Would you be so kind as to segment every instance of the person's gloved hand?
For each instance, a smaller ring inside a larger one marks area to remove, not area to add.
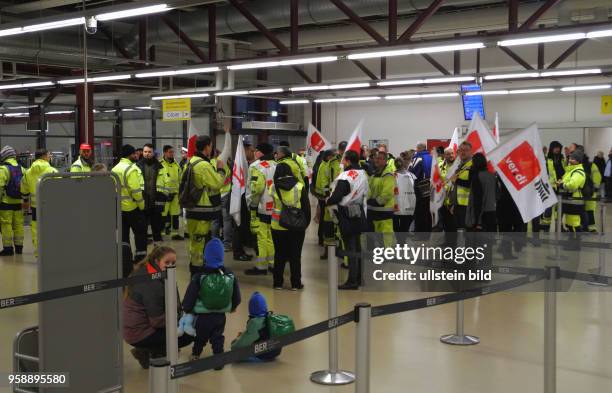
[[[191,336],[195,336],[196,334],[194,326],[194,314],[185,313],[180,319],[178,325],[177,333],[179,337],[185,334]]]

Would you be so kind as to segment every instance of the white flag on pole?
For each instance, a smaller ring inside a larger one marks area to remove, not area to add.
[[[498,145],[493,137],[491,132],[486,124],[477,112],[475,111],[467,134],[465,140],[472,145],[472,154],[481,153],[486,156],[488,152],[494,149]]]
[[[232,175],[232,184],[229,213],[233,218],[237,225],[241,225],[241,208],[242,204],[241,202],[242,196],[246,191],[246,182],[248,171],[248,164],[242,140],[239,139],[237,146]]]
[[[448,147],[450,147],[453,149],[454,155],[456,158],[459,145],[459,128],[456,127],[453,132],[453,134]]]
[[[437,154],[434,148],[431,163],[431,183],[430,206],[430,211],[432,215],[432,227],[437,224],[439,217],[438,213],[444,202],[446,195],[446,190],[445,186],[438,163]]]
[[[497,144],[501,143],[500,142],[500,137],[499,118],[497,111],[495,114],[494,128],[493,126],[492,133],[493,135]]]
[[[504,183],[517,206],[525,224],[540,215],[548,208],[557,203],[557,198],[549,181],[540,138],[537,125],[533,124],[524,130],[516,134],[512,138],[487,154],[487,158],[493,163],[499,176]]]
[[[333,146],[322,134],[313,124],[309,124],[306,142],[306,151],[305,158],[307,162],[309,171],[308,176],[311,176],[312,169],[316,160],[317,156],[323,151],[333,148]]]
[[[346,151],[355,151],[360,156],[361,148],[363,141],[362,131],[363,125],[363,119],[361,119],[354,130],[347,144]],[[341,158],[344,159],[344,157]]]

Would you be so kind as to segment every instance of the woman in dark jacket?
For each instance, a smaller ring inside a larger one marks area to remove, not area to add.
[[[497,189],[496,176],[488,171],[487,166],[487,160],[483,154],[478,153],[473,156],[472,160],[473,164],[470,173],[471,189],[466,216],[466,226],[476,231],[493,232],[497,232],[496,207]]]
[[[306,227],[302,230],[290,230],[280,225],[280,217],[284,208],[288,206],[300,208],[304,214],[306,222],[309,223],[311,218],[310,204],[308,196],[308,191],[294,176],[290,166],[284,163],[279,163],[276,167],[271,188],[271,194],[274,199],[271,227],[275,250],[273,275],[274,279],[273,288],[282,290],[285,264],[289,261],[291,273],[291,290],[296,291],[304,287],[301,281],[301,257]]]
[[[127,289],[123,304],[123,337],[126,342],[134,347],[131,351],[132,355],[136,358],[144,369],[148,369],[150,357],[165,357],[166,347],[165,316],[165,293],[163,280],[155,280],[136,284],[129,285]],[[152,274],[165,271],[168,266],[176,265],[176,253],[171,247],[156,247],[142,262],[134,266],[133,276]],[[193,341],[193,337],[185,334],[179,338],[179,348],[189,345]],[[180,301],[176,313],[180,314]]]

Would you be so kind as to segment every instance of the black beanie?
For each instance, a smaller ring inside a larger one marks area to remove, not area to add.
[[[121,149],[121,156],[122,158],[126,158],[131,155],[135,153],[136,149],[131,145],[127,144],[128,145],[124,145]]]
[[[256,146],[256,150],[260,151],[261,153],[265,155],[269,155],[273,153],[274,149],[272,145],[268,143],[261,143]]]

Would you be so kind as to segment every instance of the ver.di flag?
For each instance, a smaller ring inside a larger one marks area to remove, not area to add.
[[[242,196],[246,191],[246,182],[248,171],[248,164],[243,144],[241,140],[239,140],[237,146],[232,175],[232,185],[230,201],[230,207],[229,212],[238,226],[241,224],[241,216]],[[227,134],[225,138],[229,138],[229,134]]]
[[[511,195],[519,210],[524,223],[528,222],[540,215],[548,208],[557,203],[557,198],[549,181],[546,164],[538,131],[537,125],[533,124],[515,135],[509,140],[490,152],[487,157],[493,163],[498,174]]]
[[[432,227],[437,224],[439,217],[438,213],[444,202],[446,195],[446,190],[444,180],[442,177],[435,149],[434,149],[432,154],[431,169],[431,182],[430,205],[430,212],[432,216]]]
[[[362,131],[363,125],[363,118],[357,125],[348,141],[346,151],[355,151],[360,156],[361,148],[363,141]],[[342,161],[344,158],[342,156]]]
[[[495,114],[495,119],[493,128],[491,132],[494,137],[497,144],[501,143],[500,142],[500,137],[499,118],[497,111]]]
[[[322,134],[313,124],[309,124],[306,142],[306,151],[305,158],[308,164],[309,172],[311,172],[317,157],[320,152],[334,148],[333,146]],[[308,174],[310,177],[311,173]]]
[[[477,112],[474,112],[472,120],[470,124],[468,132],[464,140],[468,142],[472,145],[472,154],[481,153],[485,155],[485,156],[497,146],[497,144],[491,132],[486,124]]]
[[[188,157],[190,158],[195,154],[196,150],[196,140],[198,136],[199,133],[195,128],[192,121],[189,121],[188,138]]]
[[[455,128],[453,132],[453,134],[448,147],[452,148],[454,153],[454,155],[456,158],[459,145],[459,128]]]

